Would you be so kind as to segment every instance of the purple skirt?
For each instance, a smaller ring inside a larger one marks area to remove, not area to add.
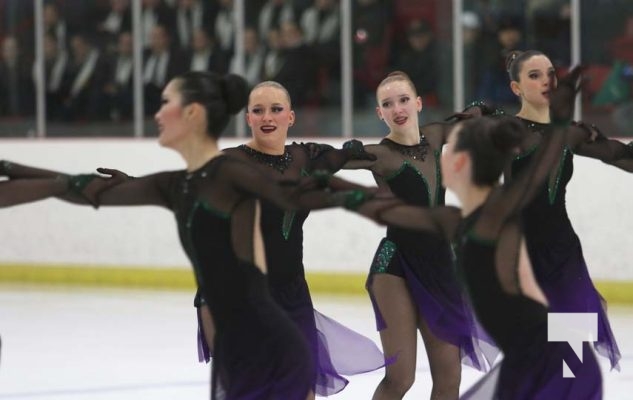
[[[505,358],[461,396],[460,400],[545,400],[556,399],[597,400],[602,399],[602,380],[600,368],[590,345],[585,342],[583,348],[583,357],[580,361],[567,342],[548,342],[516,352],[510,352]],[[563,360],[569,368],[574,377],[563,377]]]
[[[561,313],[565,312],[582,313],[598,313],[598,340],[594,343],[594,347],[599,354],[609,359],[612,369],[620,370],[619,363],[621,355],[608,319],[606,309],[606,302],[594,286],[589,275],[587,266],[584,259],[580,242],[577,236],[572,232],[567,239],[551,242],[546,245],[532,245],[528,242],[529,253],[535,275],[537,280],[548,300],[550,311]]]
[[[303,277],[299,277],[293,283],[278,287],[271,287],[271,294],[275,301],[287,314],[306,340],[313,359],[315,363],[315,370],[313,385],[316,394],[320,396],[328,396],[342,391],[349,382],[343,375],[355,375],[376,370],[385,366],[386,362],[382,353],[374,341],[346,327],[332,319],[314,310],[307,283]],[[199,359],[208,362],[211,356],[199,321],[198,339]]]
[[[312,388],[314,366],[308,346],[301,333],[280,308],[270,298],[263,301],[258,298],[258,303],[247,309],[236,309],[234,314],[222,323],[222,329],[217,330],[214,338],[212,378],[211,383],[211,398],[219,400],[305,399]]]
[[[385,271],[396,270],[401,272],[420,315],[424,319],[435,336],[458,347],[460,351],[462,363],[482,371],[487,371],[500,353],[494,342],[477,321],[449,260],[438,265],[434,259],[423,254],[410,254],[398,250],[392,242],[384,239],[379,247],[366,284],[375,313],[377,329],[381,330],[387,327],[372,291],[373,278],[378,271],[373,267],[377,264],[390,265]],[[393,246],[391,252],[385,252],[385,248]]]

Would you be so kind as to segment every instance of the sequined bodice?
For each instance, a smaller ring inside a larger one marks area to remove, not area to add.
[[[259,268],[237,256],[232,240],[233,236],[232,215],[219,210],[200,197],[201,185],[208,185],[219,159],[215,159],[200,170],[193,173],[180,172],[175,176],[170,195],[172,207],[175,214],[181,243],[193,267],[198,287],[202,288],[206,301],[214,316],[214,321],[220,330],[238,313],[247,313],[254,309],[254,304],[269,296],[265,276]]]
[[[565,147],[558,163],[550,175],[550,179],[542,184],[542,188],[528,206],[523,210],[524,230],[531,243],[541,242],[547,242],[565,232],[572,230],[566,209],[566,186],[569,182],[573,174],[573,154]],[[519,156],[512,162],[512,175],[516,177],[529,163],[536,148],[532,148]],[[521,119],[532,132],[536,132],[541,135],[548,134],[546,128],[548,126]]]
[[[248,146],[244,145],[241,145],[237,147],[249,156],[250,159],[258,163],[266,165],[282,173],[288,169],[293,160],[292,154],[286,149],[282,155],[272,155],[258,151]]]
[[[418,144],[412,145],[403,145],[395,142],[385,137],[380,143],[397,152],[410,159],[424,161],[429,151],[429,143],[424,135],[420,135],[420,140]]]
[[[260,202],[262,210],[261,215],[261,226],[265,247],[269,281],[274,286],[292,282],[304,274],[303,257],[303,224],[310,212],[306,211],[285,211],[270,202],[263,200]],[[287,145],[283,155],[269,155],[255,150],[245,145],[241,145],[236,148],[224,150],[228,155],[238,158],[257,168],[272,180],[283,179],[296,179],[305,173],[304,169],[308,160],[303,152],[300,145]]]
[[[408,203],[425,207],[430,207],[444,204],[445,189],[441,186],[438,163],[439,154],[430,152],[429,145],[425,138],[421,135],[420,144],[412,146],[401,145],[388,139],[383,139],[381,143],[401,156],[402,160],[399,168],[383,178],[394,194]],[[413,251],[417,253],[429,253],[428,249],[449,248],[447,242],[425,232],[416,232],[396,227],[388,226],[387,231],[387,238],[395,243],[402,250]],[[432,174],[432,179],[427,178],[423,172],[427,170],[427,174]]]

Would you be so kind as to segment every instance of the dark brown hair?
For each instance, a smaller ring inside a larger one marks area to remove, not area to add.
[[[173,78],[182,97],[182,106],[194,103],[199,103],[205,108],[207,120],[207,134],[217,139],[229,123],[230,117],[244,108],[248,100],[248,84],[240,75],[228,74],[223,76],[212,72],[190,71]]]
[[[467,151],[472,159],[472,179],[475,184],[481,186],[492,186],[497,182],[505,166],[514,155],[525,133],[523,124],[514,117],[481,117],[464,121],[455,143],[455,151]]]
[[[539,51],[535,50],[529,50],[525,51],[513,51],[508,54],[506,58],[506,69],[509,75],[511,81],[519,81],[520,72],[525,61],[535,56],[541,55],[545,56],[545,54]]]

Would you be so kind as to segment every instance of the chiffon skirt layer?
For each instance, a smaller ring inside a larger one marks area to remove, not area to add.
[[[619,363],[621,355],[607,316],[606,302],[594,286],[589,275],[588,269],[584,259],[581,245],[577,235],[572,231],[567,230],[546,242],[527,242],[530,257],[535,275],[548,300],[550,311],[560,313],[596,313],[598,317],[598,339],[594,344],[596,351],[601,355],[609,359],[612,369],[620,370]]]
[[[213,350],[213,358],[211,398],[215,400],[279,400],[292,399],[303,400],[313,388],[314,366],[307,342],[297,327],[271,298],[263,299],[259,297],[256,302],[246,309],[236,309],[226,321],[217,322]]]
[[[475,316],[453,268],[451,260],[439,259],[430,254],[438,252],[434,249],[428,252],[404,252],[395,248],[386,261],[384,248],[390,241],[384,238],[376,254],[373,265],[389,263],[388,271],[399,271],[406,283],[420,315],[425,321],[434,335],[444,341],[459,347],[462,363],[486,372],[499,354],[497,346],[476,320]],[[372,267],[367,282],[367,288],[375,311],[377,329],[381,330],[387,327],[372,291],[373,277],[379,272]]]
[[[573,351],[567,342],[547,342],[545,332],[538,343],[508,351],[503,360],[499,363],[461,396],[460,400],[582,400],[602,400],[602,379],[599,365],[591,347],[586,341],[583,345],[582,361]],[[569,370],[574,377],[567,377],[563,375],[564,366],[563,361]]]
[[[302,333],[314,362],[314,372],[311,382],[316,394],[320,396],[328,396],[342,391],[349,382],[343,375],[349,376],[372,371],[384,367],[386,363],[383,354],[377,346],[374,341],[348,328],[314,309],[306,281],[303,277],[299,277],[294,281],[288,284],[271,287],[271,293],[276,303],[282,308],[298,330]],[[210,361],[210,351],[200,327],[198,337],[199,355],[200,361]]]
[[[272,292],[276,302],[282,307],[306,338],[316,364],[315,393],[321,396],[327,396],[340,392],[349,382],[343,375],[354,375],[375,370],[385,366],[384,355],[372,340],[348,328],[314,309],[306,280],[301,276],[294,281],[281,287],[272,287]]]

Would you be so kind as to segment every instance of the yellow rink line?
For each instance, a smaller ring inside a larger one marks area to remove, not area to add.
[[[195,291],[195,285],[193,275],[190,269],[183,268],[117,267],[90,265],[71,265],[15,264],[0,264],[0,283],[89,286],[99,287],[136,288]],[[311,291],[317,294],[366,295],[365,284],[366,275],[361,273],[346,273],[308,272],[307,277]],[[596,286],[605,299],[612,304],[633,304],[633,281],[595,281]]]

